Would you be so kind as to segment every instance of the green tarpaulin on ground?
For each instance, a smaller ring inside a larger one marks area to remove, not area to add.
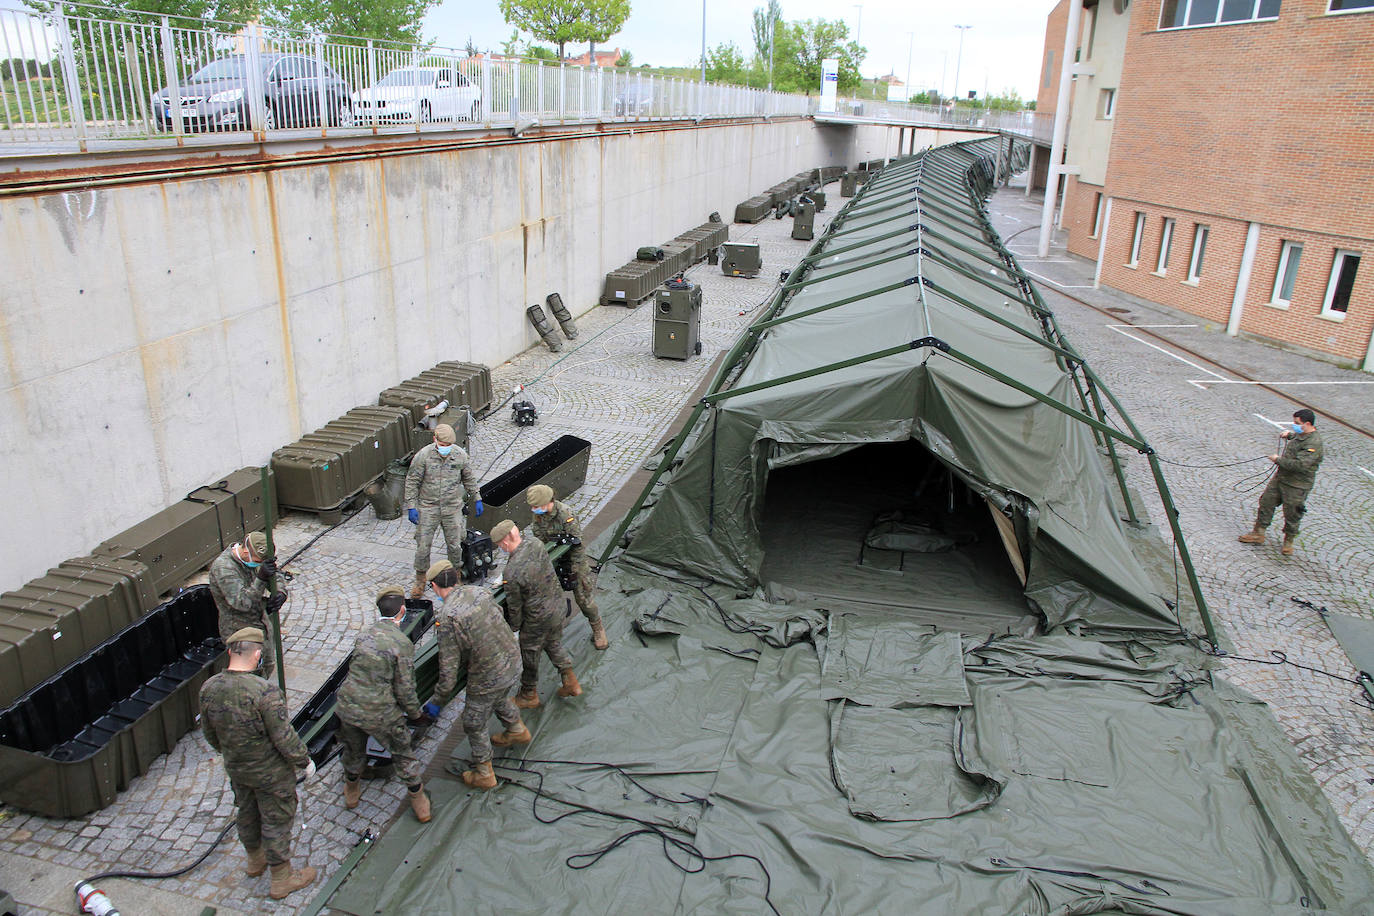
[[[585,694],[560,700],[546,668],[541,709],[526,713],[534,743],[496,763],[502,786],[472,793],[453,780],[468,749],[460,743],[446,777],[435,779],[435,821],[423,827],[406,821],[384,839],[329,902],[344,913],[588,913],[1289,914],[1303,911],[1368,912],[1374,874],[1262,704],[1213,676],[1215,660],[1186,638],[1165,598],[1175,593],[1137,558],[1091,431],[1073,418],[926,348],[722,400],[689,433],[692,443],[658,488],[628,550],[602,570],[599,598],[613,644],[596,654],[578,618],[567,634]],[[821,252],[915,224],[922,228],[862,250],[887,262],[803,287],[776,313],[783,317],[918,275],[933,279],[775,326],[730,385],[737,389],[932,335],[1069,405],[1078,394],[1051,351],[958,305],[943,288],[1041,334],[980,214],[992,140],[901,159],[870,181]],[[931,520],[961,546],[939,553],[866,545],[872,519],[893,508]],[[934,230],[1004,265],[950,254]],[[854,253],[817,259],[818,278],[853,265]],[[908,476],[907,506],[886,505]],[[779,565],[764,546],[802,554]],[[846,474],[844,484],[826,485],[825,468]]]

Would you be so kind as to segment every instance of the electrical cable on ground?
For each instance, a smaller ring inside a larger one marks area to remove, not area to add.
[[[129,870],[114,870],[105,872],[83,879],[85,883],[92,885],[99,881],[118,878],[143,880],[166,879],[176,878],[196,868],[203,863],[222,842],[236,825],[236,818],[231,818],[208,848],[196,859],[186,866],[167,872],[149,872]]]

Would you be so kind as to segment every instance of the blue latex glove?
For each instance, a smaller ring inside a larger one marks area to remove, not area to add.
[[[482,499],[475,500],[474,511],[475,516],[480,517],[484,511],[484,505]]]
[[[419,519],[419,513],[418,509],[412,508],[408,510],[408,518],[411,523],[418,525]]]
[[[425,704],[422,708],[423,713],[431,717],[436,719],[440,716],[441,708],[437,703],[430,701]]]

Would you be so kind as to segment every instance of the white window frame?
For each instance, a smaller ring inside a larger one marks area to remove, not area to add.
[[[1157,256],[1155,275],[1166,276],[1175,224],[1175,218],[1164,218],[1162,225],[1160,244]]]
[[[1202,224],[1195,224],[1194,236],[1187,278],[1184,282],[1195,285],[1200,282],[1202,265],[1205,257],[1206,244],[1210,233],[1210,226]]]
[[[1104,120],[1112,120],[1114,116],[1116,88],[1105,88],[1100,90],[1098,118]]]
[[[1091,238],[1097,238],[1102,229],[1102,219],[1104,214],[1105,202],[1105,196],[1103,192],[1096,192],[1096,203],[1092,230],[1089,236]]]
[[[1146,214],[1142,211],[1136,211],[1135,218],[1135,227],[1132,244],[1130,252],[1130,259],[1126,265],[1128,267],[1135,268],[1138,264],[1139,255],[1142,245],[1146,219]]]
[[[1261,0],[1253,0],[1250,18],[1222,21],[1220,17],[1225,8],[1225,0],[1218,0],[1216,18],[1213,22],[1188,24],[1194,0],[1178,0],[1184,8],[1183,17],[1183,24],[1166,26],[1159,22],[1158,30],[1165,31],[1235,25],[1244,23],[1277,21],[1279,15],[1261,17],[1257,15]],[[1160,15],[1162,21],[1163,5],[1161,4]]]
[[[1374,12],[1374,2],[1371,2],[1364,6],[1347,9],[1337,10],[1331,8],[1331,0],[1328,0],[1326,15],[1342,15],[1358,13]]]
[[[1342,267],[1349,257],[1353,257],[1358,260],[1362,260],[1362,252],[1348,249],[1335,249],[1328,285],[1323,301],[1320,317],[1335,321],[1344,321],[1348,311],[1333,310],[1332,305]]]
[[[1283,287],[1287,285],[1295,287],[1297,270],[1299,269],[1304,246],[1301,242],[1286,240],[1282,242],[1270,304],[1275,307],[1286,309],[1291,305],[1292,289],[1287,297],[1283,296]]]

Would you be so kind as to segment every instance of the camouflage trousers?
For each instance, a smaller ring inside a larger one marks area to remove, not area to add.
[[[237,827],[239,838],[245,849],[263,848],[269,865],[280,865],[289,861],[291,853],[291,831],[297,808],[296,786],[293,776],[263,785],[253,785],[230,778],[237,808]]]
[[[564,614],[560,608],[549,620],[534,622],[526,619],[519,634],[519,641],[523,667],[520,683],[523,690],[537,688],[540,656],[545,653],[559,671],[573,666],[571,656],[561,644]]]
[[[512,701],[511,694],[517,684],[513,677],[508,684],[478,692],[468,689],[461,719],[463,728],[470,742],[473,764],[491,761],[493,753],[487,725],[493,712],[507,730],[520,720],[519,712]]]
[[[220,638],[227,643],[232,634],[245,627],[255,627],[262,628],[266,637],[263,647],[263,653],[258,675],[269,681],[275,681],[275,650],[269,616],[259,619],[245,618],[230,614],[221,614],[219,618]]]
[[[1281,484],[1275,479],[1271,479],[1261,495],[1256,524],[1261,529],[1268,528],[1272,522],[1276,510],[1281,504],[1284,518],[1284,535],[1293,536],[1298,534],[1301,522],[1306,510],[1305,500],[1310,490]]]
[[[411,735],[404,717],[399,715],[391,724],[379,729],[369,731],[341,720],[338,737],[342,750],[342,765],[346,778],[355,779],[362,775],[367,763],[366,747],[369,734],[385,749],[391,754],[395,774],[408,788],[421,783],[421,765],[412,748]]]
[[[573,558],[571,564],[574,582],[573,596],[577,605],[590,624],[599,623],[601,619],[594,593],[596,580],[585,555],[579,551],[578,555]]]
[[[465,520],[461,506],[443,509],[437,506],[423,506],[419,506],[419,522],[416,529],[416,552],[414,562],[414,569],[420,573],[426,572],[431,564],[432,545],[437,531],[442,527],[448,560],[457,569],[462,570],[462,545],[465,535]]]

